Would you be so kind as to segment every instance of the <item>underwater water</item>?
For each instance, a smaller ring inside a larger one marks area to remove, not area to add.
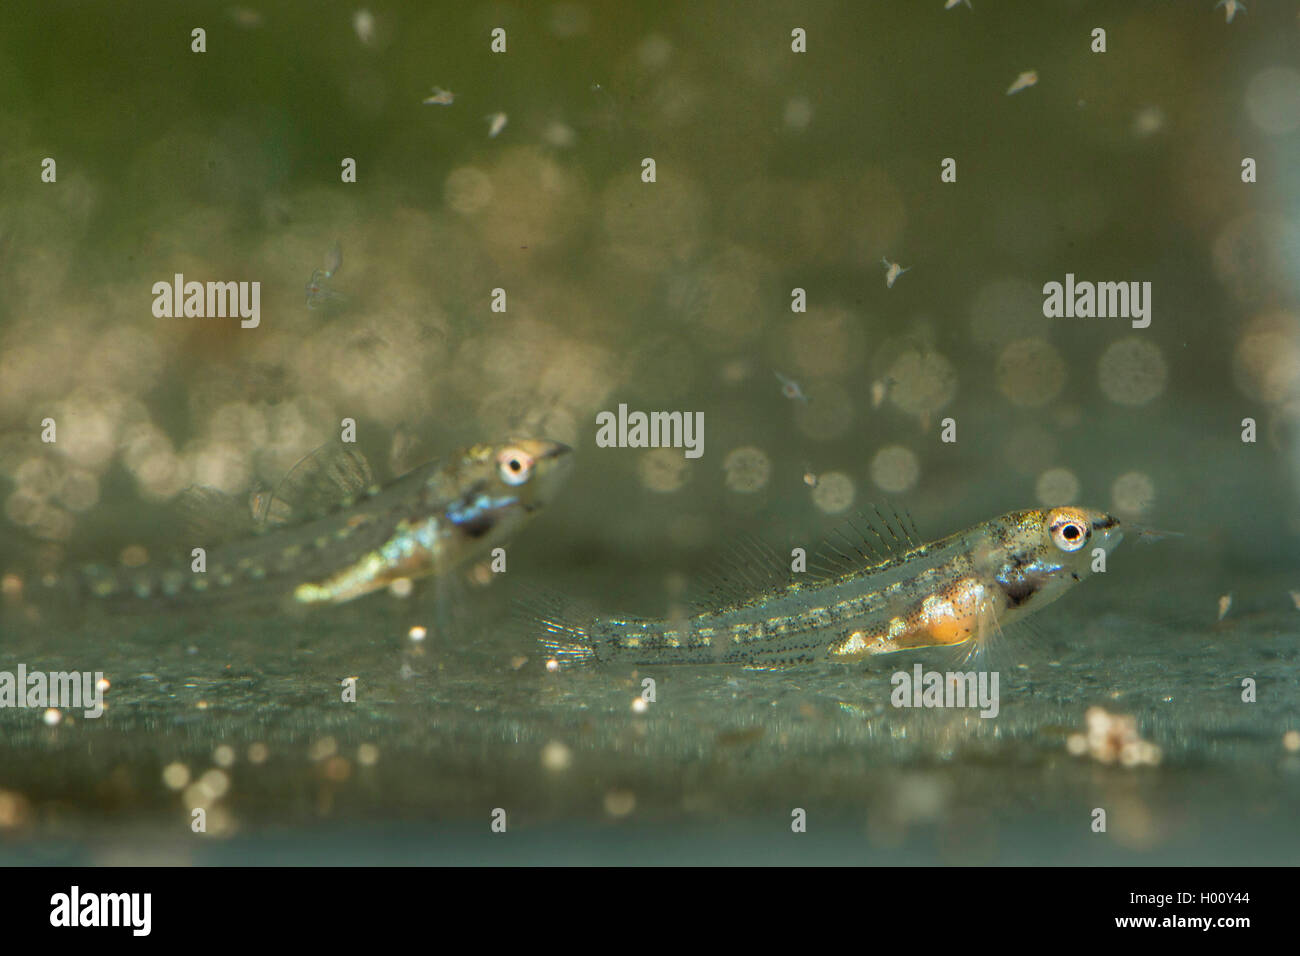
[[[71,708],[0,706],[0,863],[573,862],[1292,864],[1300,860],[1300,25],[1292,5],[1258,3],[1235,15],[1206,2],[927,3],[315,4],[13,3],[0,39],[0,669],[103,674],[103,716]],[[928,541],[1016,510],[1081,504],[1174,536],[1126,539],[1087,580],[997,638],[987,657],[1001,678],[996,716],[969,707],[895,707],[896,674],[960,669],[947,647],[785,668],[609,663],[551,670],[531,608],[543,592],[568,613],[674,618],[741,540],[813,551],[851,516],[880,501],[907,512]],[[189,551],[172,505],[196,484],[236,497],[270,486],[351,422],[382,480],[476,442],[544,437],[573,447],[572,476],[506,543],[504,572],[483,552],[452,573],[335,606],[173,608],[151,595],[125,617],[33,602],[38,582],[90,563],[134,567]],[[703,420],[696,447],[603,447],[597,416],[621,407]],[[246,283],[245,312],[185,315],[183,281]],[[1124,283],[1122,314],[1081,316],[1075,283]]]

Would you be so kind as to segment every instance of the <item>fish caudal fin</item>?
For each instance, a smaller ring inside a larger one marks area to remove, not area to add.
[[[529,589],[513,602],[513,615],[539,643],[545,655],[548,667],[566,668],[597,663],[598,658],[589,628],[583,621],[591,621],[591,615],[583,615],[571,600],[555,592]]]

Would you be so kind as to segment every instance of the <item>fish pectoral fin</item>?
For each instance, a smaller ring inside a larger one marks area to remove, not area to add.
[[[1004,632],[998,617],[996,605],[992,600],[986,599],[979,607],[972,622],[973,626],[971,635],[963,642],[951,645],[954,649],[958,666],[971,670],[987,670],[993,668],[995,658],[1000,657],[1005,648],[1003,642]]]

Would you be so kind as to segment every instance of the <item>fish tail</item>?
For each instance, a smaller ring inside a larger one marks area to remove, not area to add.
[[[593,618],[580,614],[573,601],[555,592],[530,589],[512,603],[514,615],[537,640],[548,660],[555,660],[560,668],[595,664],[598,660],[596,648],[587,622]]]
[[[597,662],[596,650],[586,629],[566,622],[550,620],[538,621],[545,633],[538,639],[549,660],[555,660],[561,668],[587,665]]]

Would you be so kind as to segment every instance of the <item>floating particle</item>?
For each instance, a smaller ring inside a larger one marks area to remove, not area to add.
[[[1238,12],[1246,12],[1246,7],[1238,0],[1220,0],[1215,5],[1215,9],[1221,7],[1225,7],[1225,23],[1231,23]]]
[[[149,559],[149,554],[147,549],[141,545],[136,544],[128,546],[122,550],[119,556],[119,560],[122,565],[126,567],[140,567],[148,563]]]
[[[393,596],[399,598],[407,598],[412,594],[414,587],[411,578],[397,578],[390,583],[388,587],[388,592]]]
[[[494,188],[491,180],[485,172],[474,167],[464,166],[453,170],[449,173],[444,185],[444,198],[448,205],[455,211],[463,215],[472,215],[479,212],[492,202],[494,195]]]
[[[99,482],[97,476],[91,471],[80,469],[72,469],[65,474],[57,492],[58,498],[72,512],[85,512],[99,501]]]
[[[1269,67],[1253,75],[1247,86],[1244,104],[1253,124],[1262,131],[1271,135],[1285,135],[1300,126],[1300,71],[1290,67]]]
[[[910,267],[906,268],[902,267],[899,263],[891,262],[886,258],[882,257],[882,262],[886,269],[886,287],[891,289],[899,276],[907,271],[910,271]]]
[[[329,758],[337,753],[337,741],[331,735],[314,742],[309,746],[308,755],[311,760],[318,762]]]
[[[169,789],[176,790],[184,789],[190,781],[190,770],[185,764],[174,762],[164,768],[162,776],[163,782]]]
[[[1300,590],[1291,590],[1289,594],[1297,610],[1300,610]]]
[[[1088,755],[1099,762],[1109,764],[1117,762],[1126,767],[1158,764],[1162,756],[1161,748],[1143,740],[1138,736],[1136,720],[1132,716],[1110,714],[1102,708],[1094,706],[1089,708],[1085,714],[1086,732],[1082,734],[1072,734],[1067,739],[1066,745],[1069,752],[1077,756]]]
[[[1300,752],[1300,731],[1292,729],[1285,732],[1283,736],[1283,745],[1286,750],[1293,753]]]
[[[816,488],[818,484],[819,478],[810,468],[805,470],[803,477],[803,481],[809,488]]]
[[[774,372],[775,376],[781,384],[782,393],[786,398],[807,403],[808,399],[797,382],[785,376],[780,372]]]
[[[489,138],[496,138],[503,131],[507,124],[508,118],[506,112],[496,112],[484,118],[489,124],[489,129],[488,134]]]
[[[1228,613],[1232,603],[1232,595],[1229,593],[1219,597],[1218,602],[1218,611],[1217,620],[1222,621]]]
[[[908,413],[920,417],[935,413],[951,401],[957,392],[957,381],[955,368],[947,358],[936,352],[921,353],[915,350],[909,350],[900,355],[891,366],[888,375],[893,384],[889,391],[889,397],[895,406]]]
[[[233,748],[228,745],[223,744],[218,746],[213,753],[213,761],[218,767],[225,768],[231,767],[235,761],[235,752]]]
[[[261,742],[257,742],[250,745],[248,751],[248,759],[251,764],[258,765],[262,764],[269,758],[269,749],[267,745]]]
[[[353,15],[352,22],[354,30],[359,41],[364,45],[369,46],[373,45],[375,37],[375,19],[373,15],[368,9],[363,8],[356,11]]]
[[[636,50],[636,56],[642,66],[651,69],[660,69],[667,65],[673,53],[672,41],[662,34],[652,33],[645,37]]]
[[[833,470],[824,474],[819,478],[812,494],[813,504],[822,512],[828,514],[839,514],[849,509],[853,503],[856,493],[854,482],[847,474]]]
[[[873,482],[884,491],[893,494],[901,493],[910,490],[916,483],[919,477],[920,467],[918,458],[910,449],[897,445],[881,448],[874,457],[870,467],[870,472]]]
[[[610,816],[617,817],[626,816],[634,810],[636,803],[635,795],[632,791],[614,789],[606,793],[604,799],[604,809]]]
[[[453,104],[455,98],[455,94],[448,90],[435,86],[431,95],[425,98],[422,102],[425,105],[433,105],[448,106]]]
[[[648,712],[648,703],[642,696],[635,696],[630,705],[632,712],[636,714],[644,714]]]
[[[224,796],[229,790],[229,777],[223,770],[213,768],[207,771],[197,780],[197,785],[210,800],[217,800]]]
[[[357,761],[360,765],[368,767],[373,766],[378,762],[380,754],[379,748],[374,743],[363,743],[359,745],[357,753]]]
[[[37,498],[44,500],[59,479],[59,472],[53,462],[43,457],[31,457],[21,463],[14,473],[14,481],[19,488]]]
[[[1265,314],[1251,321],[1238,342],[1234,353],[1233,370],[1235,383],[1249,397],[1271,404],[1281,403],[1300,395],[1300,342],[1298,338],[1300,320],[1287,312]]]
[[[1031,70],[1020,73],[1006,91],[1006,95],[1012,95],[1037,84],[1038,80],[1038,75],[1036,70]]]
[[[771,462],[767,454],[760,449],[750,446],[735,449],[729,453],[723,464],[726,485],[731,490],[742,493],[756,492],[766,486],[771,473]]]
[[[783,121],[786,128],[793,131],[802,131],[808,127],[813,117],[813,109],[809,99],[802,97],[794,97],[786,101],[783,117]]]
[[[884,401],[887,396],[890,385],[893,384],[893,380],[887,377],[875,380],[871,386],[871,404],[873,409],[878,409]]]
[[[1164,128],[1166,121],[1166,116],[1163,110],[1155,106],[1145,106],[1135,114],[1131,130],[1136,137],[1143,138],[1153,135]]]
[[[22,794],[14,791],[0,789],[0,830],[16,828],[26,822],[30,808],[28,802]]]
[[[416,625],[410,628],[408,635],[411,640],[417,642],[423,641],[426,637],[428,632],[425,627]]]
[[[1043,338],[1029,338],[1012,342],[1004,348],[999,356],[995,372],[998,388],[1013,404],[1023,407],[1039,407],[1052,401],[1063,389],[1067,376],[1066,365],[1058,350]]]
[[[1098,363],[1099,385],[1101,390],[1111,401],[1124,405],[1136,406],[1149,403],[1163,393],[1167,379],[1167,368],[1161,348],[1149,341],[1135,336],[1115,341],[1105,350]]]
[[[229,10],[230,17],[236,25],[244,29],[255,29],[261,26],[263,22],[263,18],[260,12],[244,7],[234,7]]]
[[[345,757],[335,756],[326,761],[323,768],[323,776],[328,780],[339,783],[345,782],[351,776],[351,764]]]
[[[1135,471],[1123,474],[1117,478],[1112,486],[1112,500],[1116,511],[1132,515],[1140,514],[1148,509],[1154,500],[1155,489],[1152,480],[1144,473]]]
[[[571,127],[561,121],[552,121],[546,127],[543,133],[543,138],[547,144],[555,148],[560,149],[572,147],[576,141],[576,133]]]
[[[970,0],[945,0],[944,10],[950,10],[962,4],[973,10],[973,7],[971,7]]]
[[[1040,473],[1036,483],[1036,496],[1040,503],[1049,507],[1070,504],[1076,500],[1080,490],[1080,484],[1073,472],[1064,468],[1053,468]]]
[[[690,465],[679,449],[661,448],[644,453],[638,460],[638,475],[642,485],[649,490],[661,493],[671,493],[680,489],[690,477]]]
[[[110,689],[112,683],[106,678],[100,678],[96,683],[96,687],[99,692],[103,693]]]
[[[544,745],[541,751],[541,764],[547,770],[553,772],[563,772],[571,767],[573,756],[569,747],[558,741],[552,741]]]
[[[56,708],[49,708],[45,710],[43,717],[44,723],[48,726],[53,727],[58,725],[62,719],[61,711]]]
[[[546,669],[549,673],[556,673],[559,669],[559,664],[558,660],[552,658],[547,660],[545,665]]]

